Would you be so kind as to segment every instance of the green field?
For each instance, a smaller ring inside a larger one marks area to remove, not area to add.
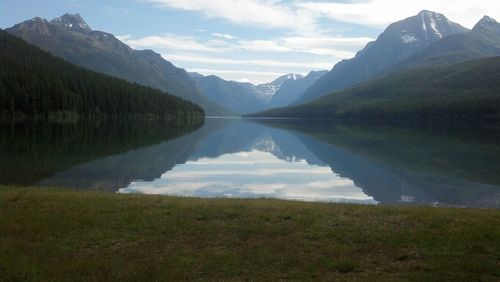
[[[1,187],[0,192],[0,281],[173,281],[190,279],[201,280],[348,280],[393,281],[408,280],[431,281],[500,281],[500,210],[451,209],[426,207],[364,206],[293,202],[270,200],[199,199],[81,192],[53,189],[17,188]]]

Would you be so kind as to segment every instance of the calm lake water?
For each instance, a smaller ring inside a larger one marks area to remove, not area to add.
[[[292,200],[344,203],[421,205],[500,208],[500,131],[491,128],[436,126],[423,128],[415,127],[365,126],[313,122],[274,120],[207,119],[203,127],[179,128],[171,125],[131,123],[117,124],[77,124],[67,125],[27,124],[3,125],[0,129],[0,184],[50,186],[124,193],[155,194],[198,197],[273,198]]]

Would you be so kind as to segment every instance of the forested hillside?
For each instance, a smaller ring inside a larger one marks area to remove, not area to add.
[[[392,74],[354,87],[344,91],[334,93],[306,104],[288,108],[277,109],[256,114],[254,116],[340,119],[381,120],[407,121],[424,120],[500,120],[500,80],[498,79],[500,71],[500,57],[495,57],[446,66],[424,68]]]
[[[178,68],[170,62],[163,59],[161,55],[150,50],[134,50],[110,33],[94,30],[83,20],[79,14],[67,14],[49,21],[38,17],[15,25],[5,31],[18,37],[46,51],[75,65],[135,83],[155,88],[190,101],[199,105],[209,114],[226,115],[230,112],[212,102],[207,100],[184,69]]]
[[[204,113],[202,109],[195,104],[167,94],[155,89],[142,86],[75,66],[51,55],[5,32],[0,31],[0,95],[0,115],[3,119],[15,117],[42,119],[76,117],[85,118],[98,116],[115,119],[132,118],[142,118],[168,120],[174,120],[180,122],[197,122],[203,119]]]

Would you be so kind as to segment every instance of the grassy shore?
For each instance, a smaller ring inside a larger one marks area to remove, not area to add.
[[[48,189],[12,188],[0,187],[0,281],[171,281],[191,279],[202,280],[363,280],[378,281],[413,280],[436,281],[500,281],[500,210],[489,210],[341,205],[264,200],[198,199],[132,195],[121,195]]]

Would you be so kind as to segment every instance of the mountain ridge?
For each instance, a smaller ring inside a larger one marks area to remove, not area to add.
[[[448,65],[486,57],[500,56],[500,24],[490,17],[485,16],[475,25],[473,29],[467,32],[452,35],[435,42],[428,47],[400,62],[392,68],[386,70],[385,74],[415,67],[423,67],[437,65]]]
[[[444,66],[431,66],[423,68],[411,69],[387,75],[317,99],[308,103],[292,107],[271,110],[251,115],[261,117],[273,117],[327,119],[340,119],[370,121],[393,121],[397,122],[408,121],[412,122],[438,120],[461,121],[500,121],[500,81],[497,76],[500,71],[500,56],[492,58],[485,58]]]
[[[243,114],[247,114],[264,110],[274,106],[273,105],[283,106],[287,105],[293,101],[299,96],[314,82],[320,77],[321,71],[316,72],[312,71],[307,78],[299,74],[286,74],[275,79],[271,82],[257,85],[248,82],[228,81],[214,75],[205,76],[198,73],[189,73],[210,100],[215,101],[237,113]]]
[[[447,19],[444,15],[425,10],[416,15],[394,23],[388,26],[380,36],[376,40],[369,43],[351,59],[342,61],[335,65],[334,68],[320,79],[298,100],[293,104],[298,104],[318,98],[367,80],[382,72],[446,36],[467,31],[469,30]]]
[[[74,65],[18,38],[0,29],[0,61],[3,67],[0,76],[0,120],[15,120],[19,119],[38,120],[71,120],[97,117],[104,119],[119,119],[128,120],[143,119],[172,121],[188,123],[203,121],[204,113],[202,109],[193,103],[156,89],[132,83]]]
[[[66,14],[61,17],[54,19],[50,22],[38,17],[15,25],[5,30],[46,51],[77,65],[123,79],[162,90],[198,104],[204,108],[207,114],[226,115],[231,112],[211,101],[207,100],[185,70],[174,66],[171,62],[165,60],[158,54],[150,50],[135,50],[119,40],[112,34],[100,31],[92,30],[86,23],[79,14]]]

